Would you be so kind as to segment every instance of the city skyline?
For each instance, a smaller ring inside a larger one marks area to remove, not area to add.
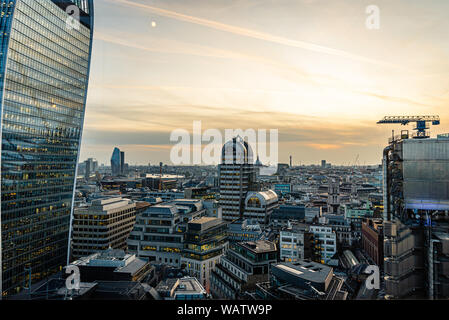
[[[274,316],[278,301],[338,301],[447,300],[449,296],[449,129],[449,60],[449,45],[441,40],[449,34],[448,0],[375,0],[212,0],[10,0],[1,2],[0,33],[1,205],[0,214],[0,301],[148,301],[184,301],[184,306],[164,303],[164,316],[249,316]],[[204,306],[217,299],[217,306]]]
[[[279,162],[288,162],[289,155],[293,155],[293,163],[315,163],[323,159],[336,164],[352,164],[358,154],[360,164],[380,164],[382,149],[395,126],[378,127],[375,122],[386,115],[440,115],[442,126],[434,129],[433,134],[447,132],[449,116],[446,106],[449,101],[448,64],[449,47],[440,41],[448,36],[448,20],[443,18],[449,4],[443,1],[428,3],[417,1],[375,1],[380,10],[380,30],[370,30],[365,27],[367,1],[330,3],[326,1],[259,1],[255,3],[244,1],[151,1],[99,0],[94,3],[98,8],[93,57],[93,64],[81,158],[96,157],[100,163],[108,163],[113,147],[117,146],[127,153],[130,164],[169,163],[170,144],[169,139],[171,130],[180,128],[192,131],[192,121],[201,120],[204,128],[229,129],[279,129]],[[123,26],[117,29],[118,20]]]

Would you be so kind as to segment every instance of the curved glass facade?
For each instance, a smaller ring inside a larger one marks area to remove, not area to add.
[[[117,148],[115,148],[112,155],[111,160],[111,164],[112,174],[113,176],[117,176],[121,174],[121,166],[122,168],[121,159],[121,151]]]
[[[93,28],[93,0],[71,1],[47,0],[17,0],[13,1],[1,1],[2,15],[0,25],[1,58],[0,62],[1,104],[1,221],[1,290],[4,296],[19,292],[28,283],[29,275],[34,282],[60,270],[67,260],[72,204],[77,163],[85,109],[90,63]],[[71,5],[79,6],[81,24],[69,23],[69,12],[73,12]]]

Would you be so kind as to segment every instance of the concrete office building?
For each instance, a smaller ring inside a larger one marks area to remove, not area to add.
[[[66,281],[69,274],[64,270],[53,276],[32,286],[30,290],[25,291],[18,295],[13,297],[13,299],[24,300],[131,300],[150,300],[158,298],[157,293],[153,288],[157,282],[157,278],[154,267],[147,261],[138,258],[134,255],[126,254],[123,250],[113,249],[110,249],[81,258],[71,263],[79,268],[80,281],[80,288],[77,290],[67,290],[67,286]]]
[[[185,278],[171,279],[167,279],[162,281],[157,285],[156,290],[160,296],[162,300],[203,300],[207,299],[208,295],[205,289],[197,279],[193,277],[183,277]]]
[[[334,275],[333,268],[325,265],[306,260],[302,260],[294,263],[285,263],[287,262],[276,263],[271,266],[271,273],[270,282],[261,283],[257,285],[259,297],[266,299],[297,300],[346,300],[349,293],[342,289],[344,282],[342,278]]]
[[[227,234],[227,223],[218,218],[208,217],[204,217],[193,220],[188,223],[184,246],[181,261],[190,275],[197,278],[208,293],[210,289],[210,275],[216,264],[220,258],[226,251],[228,247]]]
[[[309,226],[305,224],[297,223],[290,223],[289,226],[280,231],[279,241],[280,253],[280,260],[287,262],[295,262],[300,260],[309,259],[314,260],[319,260],[320,256],[318,255],[320,252],[317,253],[315,249],[314,237],[313,233],[309,231]]]
[[[344,214],[347,219],[354,218],[372,218],[374,215],[374,210],[370,203],[366,202],[361,206],[353,204],[347,204],[343,205],[344,210]]]
[[[82,257],[71,263],[79,268],[80,272],[80,278],[81,282],[110,281],[134,281],[147,283],[153,279],[155,275],[155,268],[147,261],[139,258],[132,254],[128,254],[124,251],[119,249],[109,249],[84,257]]]
[[[270,226],[277,230],[281,229],[288,226],[289,221],[304,221],[305,219],[306,210],[307,210],[304,206],[300,205],[291,205],[281,204],[278,208],[274,209],[270,217]]]
[[[256,220],[259,224],[266,225],[269,223],[271,215],[274,209],[278,208],[278,197],[276,193],[271,190],[266,191],[248,192],[245,201],[245,206],[243,216],[244,219],[251,219]]]
[[[127,240],[136,220],[136,203],[130,200],[119,197],[113,197],[111,198],[104,198],[96,199],[86,206],[77,208],[75,210],[72,228],[72,257],[76,259],[110,248],[127,250]]]
[[[309,229],[311,233],[313,233],[315,242],[320,256],[321,263],[327,264],[334,263],[333,258],[337,251],[337,237],[335,231],[333,231],[331,227],[326,226],[322,225],[311,225]]]
[[[273,190],[281,197],[288,194],[292,191],[292,185],[289,183],[278,183],[273,185]]]
[[[204,199],[203,204],[206,209],[206,215],[210,217],[214,217],[222,219],[222,208],[217,200],[212,199],[210,200],[205,200]]]
[[[231,223],[228,225],[228,229],[227,233],[228,235],[228,239],[230,243],[237,242],[242,242],[262,240],[265,235],[259,223],[254,220],[246,219],[242,221],[240,220]]]
[[[150,191],[146,192],[146,197],[151,198],[159,198],[164,202],[165,202],[177,199],[184,199],[184,192],[175,190],[168,190],[164,191]]]
[[[383,269],[384,264],[384,260],[383,247],[384,243],[383,230],[383,223],[382,219],[375,219],[365,218],[362,223],[362,247],[364,250],[375,263]]]
[[[249,144],[238,136],[225,143],[222,149],[221,163],[218,167],[220,183],[220,203],[222,210],[223,219],[228,221],[237,220],[243,218],[243,213],[245,209],[245,200],[248,192],[254,190],[256,176],[253,161],[253,153]]]
[[[251,292],[255,290],[257,282],[267,282],[269,278],[270,264],[277,262],[277,248],[275,243],[264,240],[250,241],[232,244],[226,255],[221,258],[211,275],[211,293],[215,298],[224,299],[236,299],[246,292]]]
[[[138,257],[145,258],[151,261],[168,264],[177,267],[181,267],[181,254],[184,247],[184,236],[187,229],[188,222],[196,218],[200,218],[206,214],[206,209],[203,208],[201,200],[182,199],[167,203],[159,204],[149,207],[136,218],[136,222],[132,231],[128,239],[128,249],[131,253],[135,253]]]
[[[338,214],[325,214],[318,219],[320,224],[328,226],[332,228],[336,235],[337,243],[341,247],[350,247],[357,241],[361,238],[361,218],[354,218],[346,219],[344,215]]]
[[[137,218],[136,223],[128,239],[128,248],[131,253],[135,253],[138,257],[148,259],[149,261],[162,262],[176,266],[180,266],[180,262],[181,252],[183,248],[183,243],[184,233],[178,229],[178,225],[181,221],[181,215],[175,204],[159,204],[148,208],[141,214]]]

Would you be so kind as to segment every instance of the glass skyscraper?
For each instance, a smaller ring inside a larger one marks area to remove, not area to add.
[[[4,297],[21,291],[29,277],[35,282],[60,270],[67,262],[70,234],[71,214],[81,136],[83,126],[92,47],[93,25],[93,0],[1,0],[0,35],[1,54],[0,58],[1,162],[1,192],[0,291]]]
[[[114,148],[114,150],[111,159],[111,165],[112,175],[115,176],[122,174],[122,153],[119,148]]]

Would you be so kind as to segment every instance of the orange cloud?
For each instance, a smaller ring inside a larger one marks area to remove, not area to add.
[[[330,150],[341,149],[342,147],[341,145],[329,144],[314,144],[310,143],[305,145],[307,146],[314,149],[321,150]]]

